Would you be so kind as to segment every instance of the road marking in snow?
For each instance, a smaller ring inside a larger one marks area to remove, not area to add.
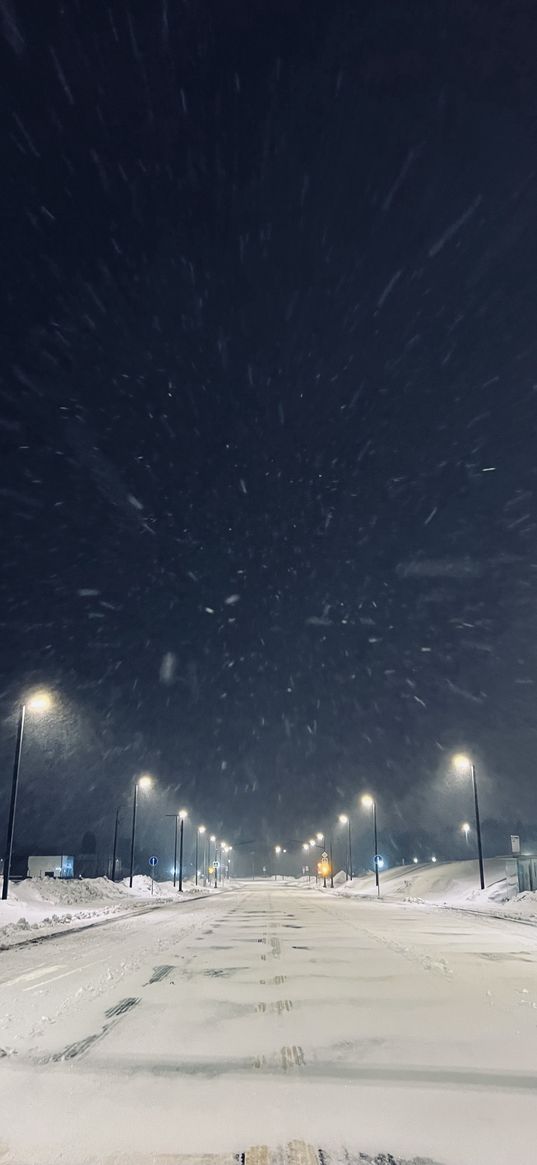
[[[42,979],[38,982],[28,987],[22,988],[24,992],[34,991],[44,986],[48,986],[48,984],[85,970],[93,966],[95,966],[103,962],[102,958],[90,963],[75,967],[51,978]],[[53,967],[49,970],[54,970],[58,968]],[[61,967],[65,965],[57,965]]]
[[[27,981],[40,977],[49,975],[58,970],[61,970],[66,964],[50,965],[44,964],[38,968],[11,979],[2,981],[0,986],[10,986],[20,982]]]

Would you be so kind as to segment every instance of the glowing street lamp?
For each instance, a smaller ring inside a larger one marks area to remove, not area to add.
[[[467,845],[469,845],[469,834],[471,830],[471,826],[467,821],[461,825],[461,831],[464,833]]]
[[[275,854],[279,856],[280,855],[282,851],[282,847],[280,845],[276,845],[275,848]]]
[[[10,804],[4,858],[2,896],[2,901],[8,898],[9,879],[11,868],[17,799],[19,777],[26,713],[43,714],[50,710],[53,705],[52,696],[47,691],[41,690],[34,693],[20,704],[12,779]]]
[[[481,829],[479,805],[476,769],[475,765],[469,757],[463,754],[458,754],[453,757],[453,765],[457,772],[463,775],[470,773],[472,780],[474,799],[474,805],[479,867],[480,881],[481,890],[485,889],[485,880]]]
[[[147,790],[153,785],[153,779],[148,773],[134,778],[133,803],[132,825],[131,840],[130,867],[129,885],[131,889],[133,885],[134,865],[135,841],[137,806],[137,801],[138,789]]]
[[[362,806],[366,809],[371,809],[373,814],[374,844],[374,857],[375,879],[377,891],[377,896],[380,897],[379,861],[378,848],[377,823],[377,811],[376,800],[369,794],[364,794],[361,799]]]
[[[347,857],[347,863],[346,880],[353,880],[352,855],[351,821],[349,816],[345,814],[340,814],[338,819],[340,824],[348,826]]]

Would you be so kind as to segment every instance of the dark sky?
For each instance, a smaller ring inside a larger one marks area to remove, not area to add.
[[[19,843],[45,837],[72,847],[86,826],[107,838],[115,804],[126,802],[133,773],[150,768],[160,781],[148,816],[153,832],[178,799],[230,837],[300,835],[349,805],[366,785],[376,790],[390,829],[455,830],[470,803],[445,775],[449,753],[462,744],[480,759],[485,815],[506,822],[534,811],[537,653],[536,436],[537,402],[537,89],[534,77],[537,11],[522,0],[368,0],[109,0],[105,3],[0,0],[2,40],[2,368],[0,408],[2,539],[2,771],[8,788],[16,700],[30,686],[46,683],[56,693],[55,715],[29,726],[18,822]]]

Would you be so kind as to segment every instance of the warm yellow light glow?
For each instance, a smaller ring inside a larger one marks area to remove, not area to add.
[[[276,846],[275,847],[275,852],[277,855],[281,854],[281,847],[282,846],[278,845]]]
[[[318,864],[318,872],[321,877],[326,878],[330,873],[330,864],[326,861],[320,861]]]
[[[148,774],[143,774],[138,778],[137,782],[138,788],[143,789],[147,789],[151,787],[153,783],[153,778]]]
[[[345,814],[340,814],[339,817],[339,822],[344,825],[348,823],[349,819],[347,815]]]
[[[361,803],[364,808],[372,808],[374,804],[374,798],[369,794],[364,794],[361,799]]]
[[[452,762],[454,767],[459,773],[463,773],[467,772],[471,767],[471,762],[468,756],[462,753],[454,755]]]
[[[198,830],[199,834],[204,834],[206,831],[206,827],[203,825],[202,825],[198,827]]]
[[[181,809],[183,810],[180,810],[178,815],[181,820],[185,820],[188,816],[188,811],[185,809]]]
[[[31,695],[26,702],[26,706],[28,711],[36,713],[43,713],[49,710],[53,704],[52,696],[46,690],[40,690]]]

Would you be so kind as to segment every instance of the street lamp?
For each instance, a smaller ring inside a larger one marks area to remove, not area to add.
[[[196,831],[195,844],[195,885],[198,886],[198,853],[199,837],[204,835],[206,831],[206,826],[200,825]]]
[[[476,768],[472,760],[464,754],[457,754],[453,759],[453,765],[456,771],[464,775],[470,772],[472,780],[474,797],[474,805],[479,864],[480,884],[481,889],[485,890],[485,882],[482,841],[480,818],[477,781]]]
[[[179,869],[179,882],[178,891],[183,892],[183,862],[184,840],[184,823],[189,813],[184,809],[179,811],[178,816],[180,823],[180,846]]]
[[[377,891],[377,895],[380,899],[379,859],[378,850],[377,823],[377,808],[375,799],[369,794],[364,794],[361,799],[362,806],[367,809],[372,809],[373,815],[374,841],[374,857],[375,879]]]
[[[466,822],[461,825],[461,831],[464,833],[467,845],[469,845],[469,834],[471,830],[471,827],[469,823]]]
[[[8,898],[9,879],[11,867],[18,787],[25,721],[27,711],[36,714],[44,714],[53,707],[53,697],[46,691],[42,690],[36,692],[25,701],[20,704],[12,779],[10,805],[4,857],[2,896],[2,901]]]
[[[146,774],[134,779],[132,825],[130,863],[130,872],[129,885],[131,889],[133,885],[134,863],[137,802],[138,789],[148,789],[152,786],[153,780],[150,775]]]
[[[347,856],[347,869],[346,880],[353,880],[352,857],[352,848],[351,825],[350,817],[345,814],[339,814],[339,824],[348,826],[348,840],[347,845],[348,849]]]

